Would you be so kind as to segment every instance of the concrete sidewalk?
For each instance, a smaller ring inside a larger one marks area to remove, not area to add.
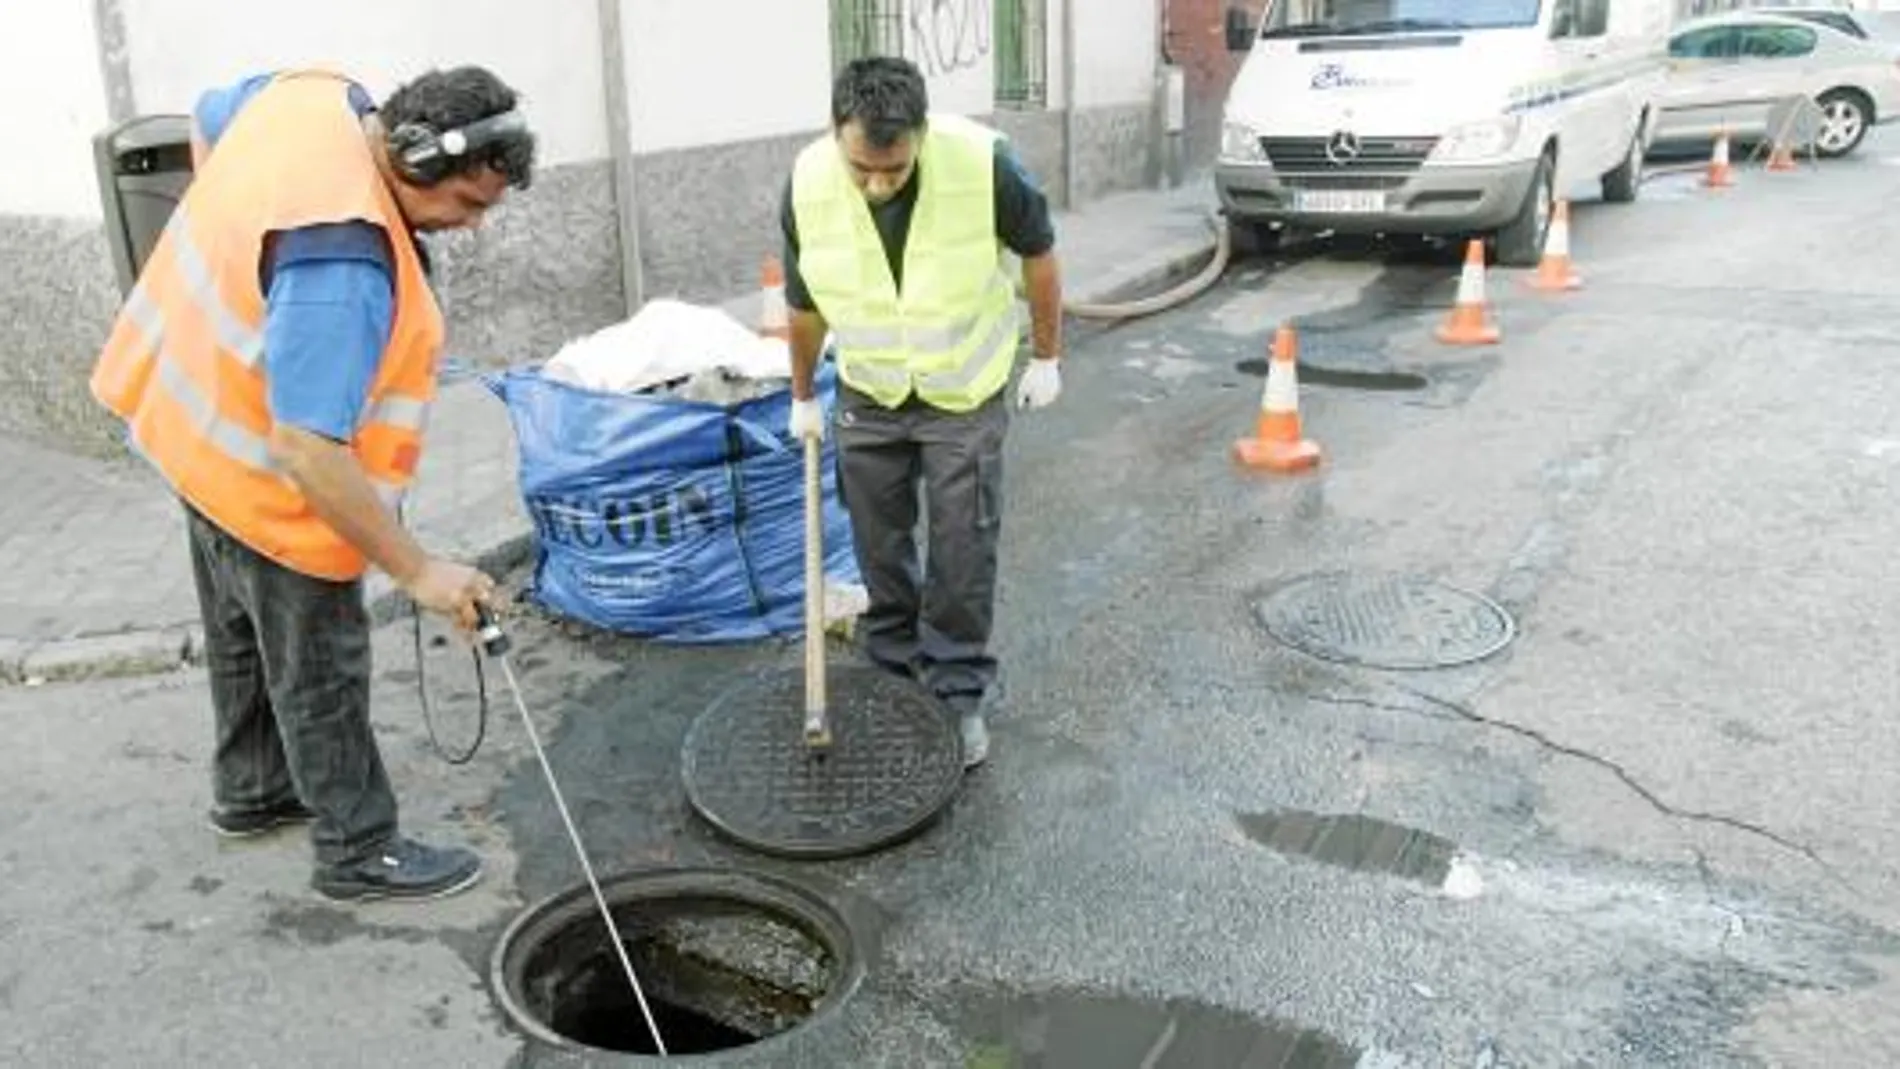
[[[167,671],[198,655],[197,612],[178,505],[158,479],[140,464],[102,464],[0,437],[0,559],[8,564],[0,579],[0,683],[23,683]],[[430,552],[474,562],[498,574],[527,557],[531,528],[517,490],[516,445],[505,408],[480,380],[452,362],[430,428],[419,479],[406,520]],[[1169,276],[1197,267],[1215,247],[1208,214],[1215,203],[1210,183],[1204,176],[1173,190],[1116,194],[1057,217],[1067,300],[1080,303],[1115,302],[1154,287]],[[381,573],[372,573],[367,596],[380,623],[407,611],[406,602]],[[757,323],[759,301],[756,291],[722,304],[745,323]]]

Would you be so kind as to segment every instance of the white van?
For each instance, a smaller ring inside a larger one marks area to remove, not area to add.
[[[1554,201],[1584,182],[1600,182],[1605,201],[1635,200],[1651,126],[1651,102],[1662,86],[1674,0],[1271,0],[1257,30],[1238,9],[1229,8],[1228,45],[1249,52],[1228,95],[1215,183],[1238,250],[1272,245],[1284,229],[1483,237],[1494,241],[1497,263],[1531,267],[1540,257]]]

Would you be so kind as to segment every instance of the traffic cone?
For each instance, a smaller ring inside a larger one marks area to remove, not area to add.
[[[1799,169],[1791,146],[1778,140],[1772,150],[1765,169],[1770,172],[1791,172]]]
[[[782,262],[775,256],[768,256],[764,262],[761,274],[762,310],[759,334],[790,341],[789,311],[785,296],[785,282]]]
[[[1303,437],[1298,399],[1296,337],[1292,327],[1283,325],[1277,330],[1273,343],[1255,437],[1237,441],[1232,448],[1235,458],[1243,467],[1281,472],[1297,472],[1315,467],[1321,459],[1321,448],[1314,442]]]
[[[1718,135],[1703,183],[1708,188],[1726,188],[1735,185],[1730,156],[1730,142],[1728,133],[1725,128]]]
[[[1548,230],[1545,250],[1537,272],[1528,283],[1534,288],[1546,291],[1566,291],[1581,288],[1582,281],[1573,268],[1570,251],[1569,210],[1567,200],[1559,199],[1556,203],[1553,217]]]
[[[1436,330],[1436,337],[1441,343],[1453,345],[1494,345],[1500,340],[1501,332],[1490,320],[1485,293],[1484,267],[1485,255],[1482,241],[1474,238],[1468,244],[1466,257],[1458,288],[1456,303],[1447,320]]]

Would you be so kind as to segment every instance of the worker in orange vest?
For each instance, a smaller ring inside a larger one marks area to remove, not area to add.
[[[431,556],[403,529],[397,509],[416,472],[445,329],[418,232],[474,227],[511,187],[530,185],[536,140],[515,108],[516,93],[484,68],[466,67],[421,75],[376,106],[360,86],[332,71],[268,73],[202,96],[193,114],[194,176],[113,325],[90,382],[95,397],[126,423],[132,444],[179,494],[185,510],[216,723],[211,824],[223,835],[246,836],[309,820],[316,863],[311,885],[333,899],[441,897],[475,884],[483,866],[473,851],[424,845],[398,833],[397,803],[370,726],[371,637],[361,579],[372,565],[386,572],[417,604],[472,632],[495,584],[479,570]]]

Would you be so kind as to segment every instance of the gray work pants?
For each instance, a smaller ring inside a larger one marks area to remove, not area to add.
[[[186,504],[187,528],[204,633],[205,658],[216,725],[212,778],[213,797],[222,808],[259,809],[299,799],[317,815],[310,834],[318,864],[352,863],[378,850],[397,833],[397,801],[383,764],[370,719],[371,631],[360,582],[331,582],[296,573],[258,554]]]
[[[857,560],[869,594],[869,608],[857,623],[866,655],[885,669],[913,676],[959,713],[973,713],[997,675],[997,661],[989,654],[1002,508],[1003,448],[1010,415],[1003,390],[970,414],[952,414],[912,398],[890,410],[840,383],[835,427],[840,495],[851,521]],[[928,552],[920,563],[915,536],[920,481],[927,515]]]

